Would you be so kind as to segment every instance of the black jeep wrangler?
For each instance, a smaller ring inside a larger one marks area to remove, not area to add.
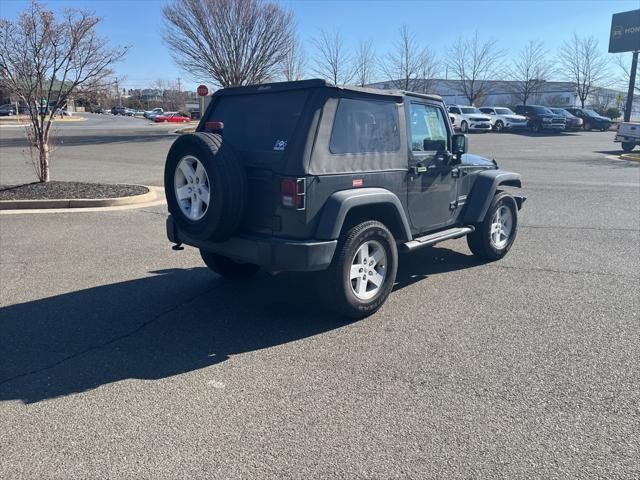
[[[471,252],[484,259],[497,260],[507,254],[516,237],[518,212],[525,198],[505,192],[504,187],[521,187],[520,175],[499,169],[495,162],[467,153],[467,138],[454,132],[441,97],[407,92],[333,86],[320,79],[223,89],[216,92],[195,133],[179,136],[169,151],[165,167],[165,190],[170,214],[167,220],[167,236],[177,250],[183,243],[198,248],[207,266],[224,277],[239,278],[251,276],[261,268],[271,271],[318,271],[334,309],[355,319],[375,312],[385,301],[393,287],[398,265],[398,249],[409,251],[466,235]]]

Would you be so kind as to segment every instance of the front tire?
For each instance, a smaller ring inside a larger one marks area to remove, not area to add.
[[[204,250],[200,249],[200,253],[203,260],[209,269],[228,279],[240,279],[249,278],[255,275],[260,269],[258,265],[247,263],[240,263],[226,257]]]
[[[585,122],[583,126],[585,132],[586,131],[591,131],[592,129],[592,127],[590,123],[589,122]]]
[[[326,301],[338,312],[350,318],[363,318],[376,312],[387,299],[393,288],[397,271],[398,257],[395,239],[386,226],[378,221],[366,221],[351,228],[342,234],[338,242],[331,266],[324,274]]]
[[[503,132],[504,128],[504,125],[502,121],[496,121],[496,122],[494,126],[495,131],[499,133]]]
[[[467,236],[467,242],[470,249],[476,257],[487,260],[498,260],[502,258],[507,254],[514,242],[517,234],[518,221],[517,214],[517,205],[514,198],[506,192],[500,192],[495,195],[482,223],[476,225],[476,230]]]
[[[541,130],[541,126],[538,122],[534,122],[531,128],[532,132],[537,133],[539,133]]]
[[[633,142],[622,142],[621,145],[624,152],[630,152],[634,149],[635,145]]]
[[[461,133],[467,133],[468,131],[468,125],[466,121],[462,121],[464,122],[461,122],[461,126],[460,129]]]

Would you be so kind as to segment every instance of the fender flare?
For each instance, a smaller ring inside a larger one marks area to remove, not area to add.
[[[400,200],[395,194],[388,190],[381,188],[360,188],[340,191],[333,193],[326,202],[323,208],[317,228],[315,237],[320,240],[333,240],[338,238],[345,220],[349,211],[355,207],[366,205],[391,205],[395,213],[404,233],[404,240],[411,240],[412,236],[409,224],[404,209]]]
[[[473,224],[482,222],[497,190],[500,185],[521,188],[521,175],[503,170],[497,169],[495,170],[488,170],[478,173],[470,193],[466,202],[467,208],[464,215],[464,224]]]

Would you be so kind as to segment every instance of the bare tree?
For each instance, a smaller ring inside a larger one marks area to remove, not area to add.
[[[406,24],[399,29],[399,35],[393,45],[392,49],[387,55],[382,63],[382,68],[392,87],[407,90],[413,90],[426,91],[430,90],[431,84],[437,71],[438,65],[434,54],[426,47],[421,47],[417,41],[415,33],[410,30]]]
[[[587,37],[581,37],[575,32],[571,39],[564,42],[559,51],[559,61],[567,77],[574,85],[583,109],[587,99],[595,88],[602,85],[608,78],[608,60],[600,51],[598,42],[595,37],[591,36]]]
[[[44,182],[50,181],[50,167],[51,125],[56,109],[65,105],[75,91],[82,89],[86,91],[95,90],[104,85],[111,72],[111,66],[126,54],[128,47],[110,48],[106,40],[97,36],[96,27],[101,19],[84,10],[68,9],[58,19],[35,0],[15,21],[0,18],[0,85],[25,103],[29,111],[30,125],[27,131],[29,139],[38,152],[38,158],[34,162],[34,168],[39,181]]]
[[[459,37],[455,43],[448,49],[447,55],[448,59],[447,64],[449,69],[460,82],[459,87],[460,91],[467,99],[472,106],[483,96],[489,93],[489,80],[498,78],[501,74],[503,51],[498,48],[497,40],[492,39],[481,42],[477,30],[472,37]]]
[[[291,40],[290,44],[282,63],[282,75],[286,81],[294,81],[304,79],[305,59],[305,55],[297,35],[294,35]]]
[[[289,50],[293,36],[294,24],[292,13],[279,5],[261,0],[175,0],[163,6],[163,14],[167,33],[163,37],[175,62],[195,78],[211,78],[216,84],[225,87],[264,83],[277,76]]]
[[[619,82],[621,87],[628,88],[629,83],[630,79],[631,67],[629,63],[630,58],[626,55],[623,54],[614,56],[614,62],[617,67],[620,74],[620,78]],[[640,81],[636,79],[636,83],[634,86],[634,92],[640,95]],[[636,69],[636,78],[640,80],[640,62]]]
[[[312,41],[316,49],[316,53],[312,69],[315,74],[331,82],[336,85],[344,85],[350,83],[355,75],[350,54],[344,43],[340,30],[335,29],[332,33],[324,30],[320,30],[320,36],[316,38]]]
[[[375,74],[376,66],[376,56],[374,52],[373,45],[371,40],[360,40],[354,59],[355,81],[356,85],[363,87],[371,82]]]
[[[510,82],[510,87],[518,102],[526,105],[529,100],[540,92],[541,88],[547,80],[551,71],[551,66],[546,57],[546,51],[542,42],[532,40],[523,48],[513,60],[509,70],[509,75],[514,82]]]

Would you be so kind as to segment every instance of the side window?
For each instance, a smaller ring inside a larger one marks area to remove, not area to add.
[[[449,107],[449,112],[452,113],[457,114],[461,114],[461,110],[457,107]]]
[[[415,152],[436,152],[446,150],[448,134],[447,136],[446,122],[441,109],[434,106],[429,105],[410,103],[410,121],[411,149]]]
[[[339,102],[335,115],[330,142],[330,151],[334,154],[387,152],[397,152],[400,147],[400,137],[398,123],[398,111],[395,103],[387,101],[379,101],[342,98]]]

